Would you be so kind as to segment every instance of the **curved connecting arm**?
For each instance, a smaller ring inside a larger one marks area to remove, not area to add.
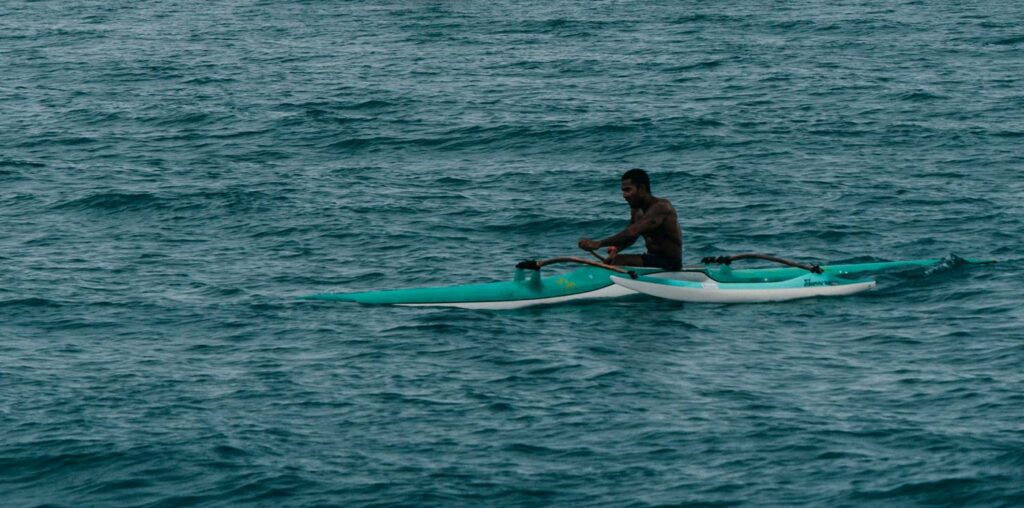
[[[707,264],[721,264],[730,265],[732,261],[746,259],[761,259],[770,261],[785,265],[803,269],[813,273],[823,273],[822,269],[819,265],[806,264],[766,254],[754,253],[746,253],[730,256],[706,257],[702,258],[702,263]]]

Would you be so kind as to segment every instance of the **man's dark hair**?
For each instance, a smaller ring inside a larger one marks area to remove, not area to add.
[[[622,180],[630,180],[638,187],[642,187],[646,189],[649,194],[651,191],[650,180],[648,174],[643,169],[636,168],[628,170],[622,177]]]

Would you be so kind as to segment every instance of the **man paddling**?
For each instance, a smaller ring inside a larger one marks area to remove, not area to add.
[[[620,250],[630,247],[640,236],[644,237],[647,250],[644,254],[626,254],[610,256],[609,262],[616,265],[629,266],[657,267],[669,270],[681,270],[682,236],[675,209],[668,200],[651,195],[650,180],[648,175],[643,169],[631,169],[622,175],[621,188],[623,197],[631,209],[630,225],[617,234],[602,240],[580,239],[577,245],[582,249],[590,251],[605,247],[615,247]]]

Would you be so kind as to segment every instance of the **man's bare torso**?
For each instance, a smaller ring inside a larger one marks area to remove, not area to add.
[[[644,238],[647,252],[670,259],[679,259],[681,255],[682,243],[681,231],[675,209],[668,200],[659,197],[649,209],[658,206],[663,208],[667,207],[670,211],[657,229],[641,234]],[[643,219],[646,211],[639,208],[631,208],[631,224],[636,223]]]

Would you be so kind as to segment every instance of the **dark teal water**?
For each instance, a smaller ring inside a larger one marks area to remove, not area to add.
[[[215,2],[3,2],[0,17],[0,506],[27,506],[675,505],[1012,506],[1024,504],[1024,293],[1020,283],[1024,186],[1024,8],[1020,2],[560,2],[348,2],[223,0]],[[997,266],[945,266],[879,276],[879,290],[862,296],[762,305],[686,305],[641,298],[504,312],[367,307],[294,301],[305,293],[506,279],[518,259],[573,254],[578,237],[610,235],[629,214],[618,193],[618,176],[633,166],[650,170],[655,194],[670,198],[679,210],[690,264],[707,255],[757,251],[826,262],[958,256],[999,259]]]

